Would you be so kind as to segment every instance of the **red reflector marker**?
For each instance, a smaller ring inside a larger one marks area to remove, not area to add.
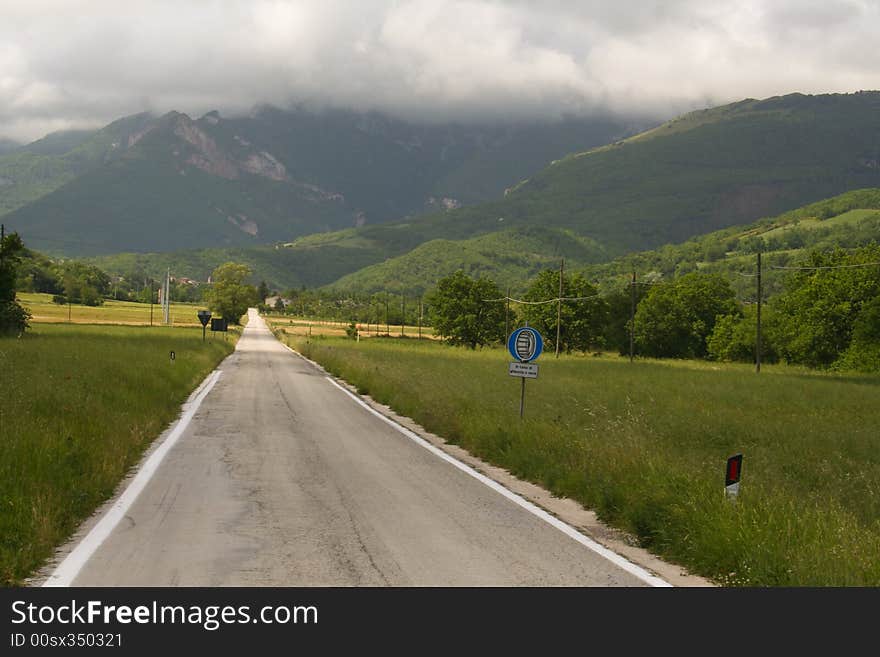
[[[734,497],[738,494],[739,484],[741,477],[743,454],[738,454],[728,458],[726,466],[725,485],[726,491],[729,497]]]

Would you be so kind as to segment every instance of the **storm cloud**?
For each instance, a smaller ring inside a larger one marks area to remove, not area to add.
[[[707,0],[587,1],[395,0],[227,0],[21,0],[0,0],[0,136],[31,140],[55,129],[94,126],[137,111],[163,112],[172,109],[198,114],[215,108],[228,115],[246,113],[259,104],[329,106],[379,110],[410,119],[534,118],[605,111],[664,118],[692,109],[748,97],[763,97],[799,91],[806,93],[848,92],[880,87],[880,4],[873,0],[755,0],[732,3]]]

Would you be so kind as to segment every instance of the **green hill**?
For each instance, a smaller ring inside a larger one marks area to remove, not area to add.
[[[724,274],[742,300],[755,298],[756,252],[764,253],[764,294],[769,297],[781,290],[787,271],[773,268],[798,264],[811,251],[839,247],[851,249],[880,241],[880,187],[853,191],[747,225],[728,228],[656,249],[628,254],[611,260],[599,244],[565,230],[534,227],[511,228],[464,240],[434,239],[400,256],[387,258],[384,248],[364,238],[361,231],[351,230],[303,238],[287,248],[275,247],[208,249],[156,254],[120,254],[87,259],[113,275],[161,277],[168,268],[175,275],[204,281],[219,264],[229,261],[243,262],[254,270],[253,281],[266,280],[270,287],[277,290],[305,287],[366,294],[383,291],[418,296],[432,287],[438,279],[460,268],[473,276],[485,275],[519,295],[540,270],[557,267],[564,257],[567,271],[579,271],[606,293],[626,287],[634,270],[640,281],[668,280],[693,271]]]
[[[880,239],[880,188],[857,190],[747,225],[734,227],[695,237],[683,243],[666,245],[658,249],[630,254],[608,261],[607,251],[596,242],[563,229],[532,228],[511,228],[464,240],[431,240],[404,254],[344,276],[327,287],[351,292],[375,292],[385,290],[398,293],[419,294],[430,288],[442,277],[462,268],[471,276],[487,275],[504,287],[520,290],[542,269],[558,267],[560,258],[566,258],[566,268],[585,270],[589,279],[598,283],[606,290],[625,285],[634,270],[641,276],[668,278],[698,270],[726,273],[744,298],[752,294],[754,280],[736,273],[752,274],[755,267],[755,255],[759,250],[766,254],[768,266],[794,263],[809,249],[854,248]],[[773,292],[782,280],[778,277],[768,281],[767,292]]]
[[[842,95],[806,96],[798,94],[761,101],[751,100],[691,114],[624,141],[566,157],[516,187],[499,200],[409,220],[396,225],[365,227],[357,233],[358,238],[387,245],[388,254],[400,253],[432,239],[464,239],[510,226],[535,225],[568,229],[581,236],[596,240],[613,254],[655,247],[727,226],[747,223],[850,190],[880,185],[880,91]]]
[[[392,291],[397,293],[420,294],[442,277],[461,268],[473,275],[486,275],[518,292],[541,269],[558,266],[561,257],[566,259],[566,269],[583,271],[606,291],[625,284],[634,269],[640,277],[667,278],[698,270],[726,273],[743,299],[753,294],[754,279],[739,274],[754,274],[756,252],[765,252],[767,267],[795,262],[808,250],[840,247],[853,248],[880,240],[880,188],[856,190],[746,225],[727,228],[653,250],[632,253],[612,259],[600,244],[566,230],[535,227],[514,227],[468,239],[434,239],[408,251],[392,238],[393,229],[407,234],[406,225],[391,224],[383,226],[384,244],[367,237],[367,231],[351,230],[304,237],[286,247],[207,249],[156,254],[120,254],[93,258],[89,261],[114,274],[140,271],[158,278],[168,267],[177,275],[204,281],[215,267],[230,260],[248,264],[255,271],[255,280],[264,279],[277,290],[298,287],[325,287],[348,292]],[[766,280],[767,293],[772,293],[782,280],[769,274]],[[400,255],[390,256],[389,244]]]
[[[667,279],[694,271],[725,274],[741,298],[752,298],[756,295],[755,278],[758,251],[762,253],[763,285],[765,294],[770,296],[780,289],[786,272],[773,267],[793,266],[802,261],[809,251],[837,248],[853,249],[880,241],[880,188],[870,188],[850,192],[746,225],[729,228],[693,238],[682,243],[666,245],[658,249],[630,254],[606,263],[587,265],[586,275],[607,290],[625,285],[634,270],[640,278]]]
[[[330,286],[347,292],[368,293],[383,291],[418,295],[433,287],[438,280],[462,268],[471,276],[489,276],[502,287],[511,286],[516,290],[543,269],[557,267],[563,257],[569,267],[579,267],[606,259],[607,255],[599,244],[588,238],[579,237],[568,231],[535,226],[506,229],[466,240],[435,239],[423,244],[406,254],[365,268],[341,278]]]
[[[842,95],[806,96],[798,94],[761,101],[750,100],[685,116],[627,140],[566,157],[516,187],[499,200],[396,222],[301,238],[286,246],[296,251],[345,249],[352,256],[362,248],[377,256],[374,265],[399,256],[433,240],[466,240],[512,227],[560,228],[599,245],[608,257],[685,240],[727,226],[745,224],[854,189],[880,186],[880,91]],[[386,263],[383,268],[339,282],[345,285],[372,287],[382,278],[393,280],[392,272],[414,271],[414,266]],[[405,275],[399,284],[414,290],[427,284]],[[455,252],[450,252],[444,268],[454,266]],[[348,274],[339,268],[326,273]]]
[[[464,210],[470,226],[490,226],[500,215],[510,221],[568,228],[596,240],[619,253],[682,240],[719,228],[749,222],[850,190],[880,185],[880,92],[819,96],[793,95],[761,101],[749,101],[693,114],[641,135],[607,147],[568,157],[536,175],[494,206]]]

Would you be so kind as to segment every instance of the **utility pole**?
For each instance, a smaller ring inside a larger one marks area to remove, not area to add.
[[[405,297],[406,296],[402,295],[402,301],[401,308],[402,306],[401,325],[401,332],[400,334],[402,338],[405,333]]]
[[[423,310],[422,299],[420,296],[419,300],[418,323],[418,339],[421,340],[422,338],[422,316]]]
[[[630,327],[630,340],[629,359],[632,364],[634,357],[634,319],[636,303],[636,274],[633,269],[632,276],[630,285],[631,289],[631,304]]]
[[[510,336],[509,323],[510,299],[510,285],[507,288],[506,302],[505,325],[505,341]]]
[[[762,255],[760,251],[757,254],[757,315],[756,338],[756,373],[760,373],[761,363],[762,341],[762,327],[761,322],[762,300]]]
[[[153,283],[151,278],[150,283],[150,326],[153,327]]]
[[[170,324],[170,267],[166,273],[163,290],[163,320],[165,325]]]
[[[555,357],[558,359],[560,351],[561,325],[561,305],[563,293],[564,260],[563,258],[560,265],[558,301],[557,312],[557,327],[556,344]]]
[[[386,292],[385,299],[385,309],[386,331],[386,335],[390,335],[390,329],[388,311],[388,296]]]

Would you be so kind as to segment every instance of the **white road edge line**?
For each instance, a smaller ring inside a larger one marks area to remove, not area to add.
[[[466,464],[461,462],[410,430],[377,411],[356,395],[338,383],[333,377],[327,376],[327,380],[372,414],[427,450],[484,484],[586,547],[652,587],[672,587],[673,585],[598,543],[583,534],[576,529]],[[285,348],[323,371],[323,367],[282,343]]]
[[[183,405],[184,413],[177,421],[165,439],[152,453],[139,469],[137,473],[125,490],[100,520],[56,568],[41,586],[45,587],[69,587],[87,562],[126,514],[128,510],[148,483],[170,449],[176,444],[205,398],[222,375],[222,370],[214,370],[200,385]]]

